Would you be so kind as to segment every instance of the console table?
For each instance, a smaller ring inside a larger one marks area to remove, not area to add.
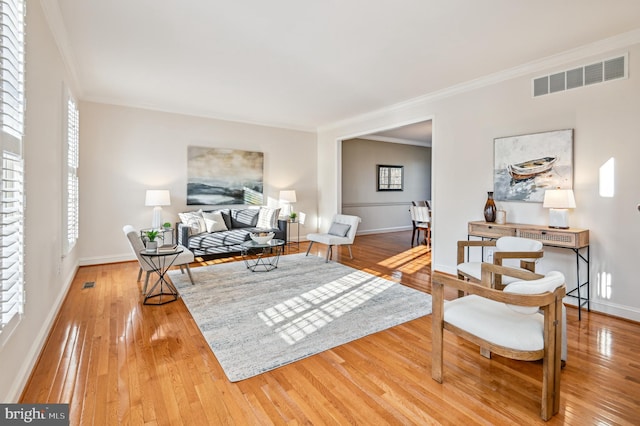
[[[589,230],[573,228],[565,229],[550,228],[546,226],[512,223],[498,224],[481,221],[473,221],[468,223],[468,237],[474,236],[484,238],[494,239],[504,236],[515,236],[537,240],[545,246],[572,250],[576,257],[577,284],[575,288],[567,292],[566,296],[578,298],[579,321],[581,319],[581,308],[586,305],[590,312],[590,279],[589,264],[590,260],[589,237]],[[586,268],[586,280],[581,282],[581,260]],[[586,296],[580,292],[582,287],[586,287]]]

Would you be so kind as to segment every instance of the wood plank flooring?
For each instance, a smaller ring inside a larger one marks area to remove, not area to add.
[[[271,424],[358,425],[410,424],[483,425],[544,424],[539,418],[542,370],[540,362],[519,362],[498,357],[488,360],[479,355],[478,348],[445,332],[444,384],[431,380],[431,316],[420,318],[241,382],[230,384],[181,299],[162,306],[142,306],[141,283],[136,282],[138,264],[132,262],[80,268],[20,401],[26,403],[70,403],[71,425],[267,425]],[[562,373],[561,411],[547,425],[630,425],[640,423],[640,324],[593,313],[584,313],[580,323],[575,309],[568,308],[569,361]],[[346,249],[334,254],[334,260],[430,293],[430,253],[425,246],[411,248],[409,232],[357,237],[352,261]],[[317,245],[312,254],[324,256],[324,246]],[[95,281],[95,288],[83,289],[85,281]],[[197,263],[206,264],[237,260],[227,259]]]

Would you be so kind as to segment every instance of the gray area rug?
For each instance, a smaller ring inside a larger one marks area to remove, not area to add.
[[[334,262],[325,263],[323,258],[296,254],[281,257],[277,269],[269,272],[249,272],[243,262],[238,262],[191,268],[195,285],[191,285],[187,275],[175,269],[169,272],[171,279],[178,288],[184,301],[230,381],[234,382],[248,378],[357,339],[431,313],[431,299],[430,295]]]

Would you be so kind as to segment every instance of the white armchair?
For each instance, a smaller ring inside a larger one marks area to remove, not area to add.
[[[140,252],[145,249],[139,231],[130,225],[123,226],[123,231],[129,241],[131,247],[138,260],[140,267],[137,280],[140,281],[143,270],[146,272],[146,276],[144,286],[142,293],[146,295],[150,274],[155,271],[151,264],[158,264],[155,262],[149,262],[142,259]],[[194,261],[194,254],[185,247],[179,246],[184,250],[180,253],[173,264],[180,267],[183,274],[184,272],[185,267],[192,284],[194,284],[190,269],[188,264]]]
[[[490,358],[491,352],[506,357],[524,361],[543,360],[541,417],[546,421],[559,411],[561,364],[561,344],[563,331],[562,299],[566,292],[563,274],[553,271],[544,276],[525,271],[484,263],[482,267],[482,280],[480,284],[465,281],[436,272],[432,280],[433,311],[432,320],[432,378],[441,384],[443,380],[443,335],[445,329],[485,349],[482,354]],[[519,279],[508,285],[503,291],[491,288],[494,274],[508,274]],[[444,301],[444,286],[453,288],[468,295],[448,302]]]
[[[333,217],[330,228],[327,233],[312,233],[307,235],[307,240],[310,241],[306,254],[308,256],[314,242],[327,244],[326,261],[327,263],[331,257],[333,246],[347,245],[351,259],[353,259],[351,247],[354,241],[359,223],[361,222],[361,218],[357,216],[337,214]]]
[[[458,241],[457,266],[458,277],[475,282],[480,282],[481,278],[481,262],[471,262],[465,259],[465,250],[471,247],[481,247],[493,249],[493,263],[499,265],[507,266],[518,269],[525,269],[535,273],[535,265],[538,260],[543,257],[543,245],[540,241],[519,237],[504,236],[496,240],[470,241]],[[504,285],[514,281],[514,277],[502,276],[496,273],[496,280],[495,287],[499,289]]]

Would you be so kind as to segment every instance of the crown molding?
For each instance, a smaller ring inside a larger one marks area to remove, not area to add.
[[[46,0],[39,0],[42,10],[55,42],[60,52],[65,69],[70,79],[67,83],[77,100],[83,97],[83,91],[79,82],[76,71],[77,67],[74,55],[69,43],[67,33],[59,6],[57,2]]]
[[[357,138],[362,139],[382,142],[393,143],[398,143],[407,145],[411,145],[425,147],[431,147],[431,143],[423,141],[417,140],[397,138],[383,136],[373,135],[365,135]]]
[[[326,125],[317,127],[318,133],[336,130],[351,125],[371,120],[381,116],[423,105],[460,94],[531,74],[540,73],[547,69],[559,67],[575,61],[584,60],[591,56],[598,55],[640,43],[640,28],[566,51],[495,73],[410,99],[380,109]]]

